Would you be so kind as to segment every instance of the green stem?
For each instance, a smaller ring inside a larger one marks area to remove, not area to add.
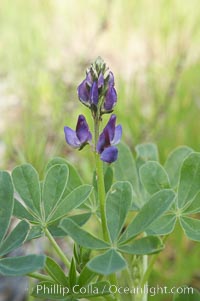
[[[69,269],[71,264],[70,263],[70,262],[65,255],[63,251],[62,251],[57,243],[51,234],[46,227],[44,230],[47,237],[51,243],[57,253],[68,269]]]
[[[106,223],[105,204],[105,187],[104,180],[103,165],[99,155],[96,151],[97,142],[99,137],[99,119],[98,114],[94,120],[94,130],[95,136],[94,134],[95,150],[95,156],[96,170],[97,180],[98,196],[100,209],[101,219],[102,228],[103,236],[104,240],[108,241],[110,240],[109,237]]]
[[[103,167],[102,163],[98,154],[96,154],[96,166],[97,180],[98,194],[100,210],[101,215],[102,229],[104,240],[109,241],[109,237],[107,229],[106,219],[105,208],[105,191],[104,180]]]
[[[154,255],[152,255],[152,256],[147,269],[146,268],[146,272],[144,274],[143,278],[141,282],[141,287],[143,287],[147,281],[148,280],[153,268],[154,264],[156,260],[159,255],[159,253],[158,253]],[[168,236],[165,236],[163,239],[163,243],[165,242]]]
[[[35,272],[32,273],[27,274],[28,277],[29,275],[29,277],[37,279],[43,281],[52,281],[52,278],[46,275]]]

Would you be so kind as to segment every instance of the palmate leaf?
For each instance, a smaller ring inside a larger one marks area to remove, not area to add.
[[[193,150],[190,148],[186,146],[179,146],[181,147],[177,147],[174,151],[171,152],[166,161],[164,165],[164,167],[169,177],[171,187],[175,188],[176,187],[177,187],[180,175],[180,171],[182,164],[184,160]]]
[[[121,230],[123,226],[127,215],[130,209],[132,200],[132,188],[130,183],[125,181],[123,182],[116,182],[111,188],[107,195],[106,200],[106,214],[107,224],[110,236],[112,242],[116,241]]]
[[[153,194],[163,189],[167,189],[170,188],[169,179],[167,174],[163,167],[157,162],[153,161],[149,161],[143,165],[142,166],[139,171],[140,175],[141,181],[146,190],[147,190],[149,194]]]
[[[24,256],[7,258],[0,259],[0,275],[7,276],[13,276],[26,275],[26,274],[34,272],[34,271],[42,269],[44,265],[45,261],[45,256],[41,255],[26,255],[28,256]]]
[[[172,190],[166,189],[158,192],[153,195],[152,196],[148,202],[147,202],[129,225],[126,230],[123,234],[120,240],[121,244],[122,242],[124,243],[129,240],[141,233],[147,230],[149,226],[159,218],[170,208],[173,203],[175,198],[175,194]]]
[[[73,210],[83,204],[89,197],[93,187],[89,185],[82,185],[76,186],[82,182],[75,169],[63,159],[59,158],[56,158],[49,163],[44,181],[39,183],[38,175],[34,168],[29,164],[24,164],[14,169],[12,175],[16,190],[18,194],[16,201],[15,199],[14,215],[20,219],[25,219],[34,225],[27,239],[32,239],[42,235],[41,227],[39,226],[45,224],[49,227],[52,234],[58,236],[63,236],[64,232],[60,229],[56,229],[55,225],[56,221],[69,214]],[[85,223],[90,216],[88,212],[87,217],[80,215],[80,223]],[[69,173],[71,173],[71,179],[69,174]],[[57,164],[59,163],[65,163],[63,164]]]
[[[0,219],[1,223],[0,228],[0,243],[3,239],[8,229],[10,222],[11,216],[12,216],[14,200],[13,199],[13,187],[10,175],[6,172],[4,171],[0,171]]]
[[[106,275],[108,275],[120,270],[126,267],[127,264],[125,260],[116,250],[112,249],[110,249],[105,253],[101,255],[99,255],[90,260],[87,264],[87,267],[91,270],[99,274]]]
[[[118,250],[122,252],[130,254],[139,255],[153,254],[161,251],[164,247],[161,240],[157,237],[153,236],[147,236],[149,237],[144,237],[140,239],[135,240],[132,242],[126,245],[118,245]]]

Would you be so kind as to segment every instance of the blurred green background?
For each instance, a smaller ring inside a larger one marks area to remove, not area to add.
[[[75,127],[78,112],[86,114],[88,122],[92,124],[89,112],[79,103],[76,90],[85,75],[85,68],[98,56],[102,56],[115,75],[116,88],[118,93],[118,103],[115,110],[119,121],[123,126],[123,140],[134,150],[136,143],[153,142],[159,145],[161,163],[165,160],[169,152],[178,145],[187,145],[199,151],[200,139],[199,131],[200,121],[200,0],[80,0],[0,0],[0,108],[1,112],[0,125],[0,168],[11,169],[17,164],[29,161],[33,164],[42,176],[44,168],[49,158],[55,155],[65,157],[76,165],[82,175],[87,181],[91,180],[92,163],[86,147],[81,153],[75,152],[66,145],[63,130],[64,125]],[[159,285],[177,286],[186,284],[200,288],[199,251],[198,244],[189,243],[180,233],[180,229],[176,229],[165,251],[160,255],[149,285]],[[171,300],[171,296],[155,296],[148,300]]]

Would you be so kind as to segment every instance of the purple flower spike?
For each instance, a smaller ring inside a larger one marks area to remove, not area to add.
[[[92,135],[90,131],[89,132],[89,128],[85,118],[83,115],[79,115],[76,128],[76,131],[75,131],[70,128],[66,126],[64,127],[65,137],[67,143],[74,148],[78,148],[81,149],[92,140]]]
[[[99,57],[87,70],[85,79],[82,81],[77,90],[79,99],[81,103],[90,108],[94,117],[97,115],[97,110],[100,115],[112,112],[115,105],[117,101],[117,94],[115,88],[114,76],[112,72],[107,68],[103,60]]]
[[[108,122],[100,136],[97,145],[97,152],[102,155],[99,157],[104,161],[108,163],[111,163],[117,160],[118,152],[117,148],[113,146],[119,143],[122,135],[122,129],[121,125],[115,126],[116,122],[116,115],[112,114]]]

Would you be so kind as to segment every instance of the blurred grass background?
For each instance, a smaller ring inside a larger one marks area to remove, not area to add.
[[[86,67],[99,55],[103,57],[115,75],[116,88],[118,93],[118,103],[115,110],[119,121],[123,126],[123,140],[129,144],[133,151],[136,144],[146,142],[158,143],[162,163],[174,147],[185,144],[199,151],[200,139],[199,131],[200,119],[200,0],[194,0],[95,0],[14,0],[0,0],[0,108],[1,112],[0,125],[0,168],[11,169],[17,164],[27,161],[33,164],[42,175],[46,163],[51,156],[63,156],[75,164],[87,181],[91,180],[92,163],[86,148],[79,154],[66,146],[63,131],[64,125],[75,126],[78,112],[87,114],[87,120],[91,123],[89,111],[78,102],[76,90],[78,85],[83,79]],[[171,239],[173,243],[160,256],[153,275],[150,284],[179,285],[190,284],[200,288],[199,253],[199,246],[186,241],[177,229]],[[153,300],[160,300],[160,296],[155,296]],[[163,296],[163,301],[171,298]]]

